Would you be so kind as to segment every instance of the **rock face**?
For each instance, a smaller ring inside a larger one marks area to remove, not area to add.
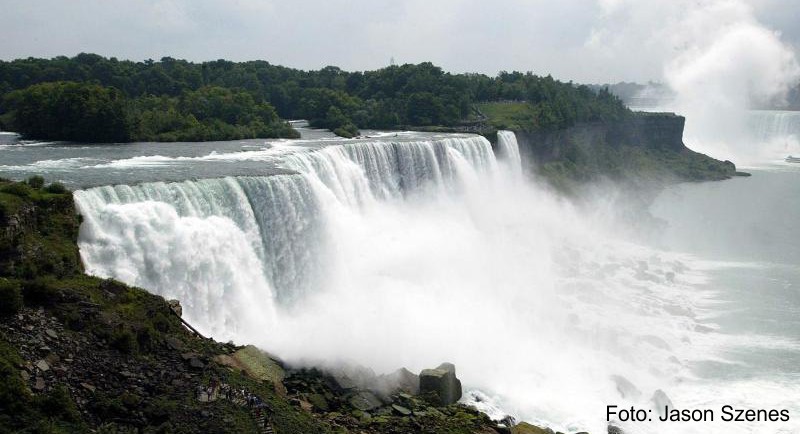
[[[624,120],[615,122],[592,122],[580,123],[565,129],[528,132],[515,132],[521,144],[525,143],[525,149],[520,149],[540,159],[548,160],[559,157],[559,151],[565,143],[572,143],[577,142],[594,146],[634,146],[679,151],[684,150],[683,135],[685,118],[671,113],[649,113],[636,115]]]
[[[450,363],[443,363],[434,369],[426,369],[421,372],[419,377],[420,381],[419,386],[419,390],[420,394],[433,393],[438,399],[438,405],[448,405],[456,402],[461,398],[462,392],[461,381],[456,377],[455,366]]]
[[[382,396],[387,396],[399,392],[403,392],[415,395],[419,394],[419,385],[420,383],[419,376],[404,368],[402,368],[389,374],[380,376],[375,380],[376,387]]]
[[[561,172],[570,168],[564,175],[586,181],[599,176],[614,178],[629,178],[653,172],[662,177],[675,177],[686,180],[713,180],[730,178],[737,172],[733,163],[719,161],[688,149],[683,142],[685,118],[671,113],[638,113],[628,118],[617,121],[580,123],[566,129],[533,131],[515,131],[524,165],[540,172],[549,165]],[[546,169],[543,175],[550,175]]]
[[[172,311],[180,317],[182,317],[182,307],[179,300],[175,299],[171,299],[173,300],[168,300],[168,304]]]

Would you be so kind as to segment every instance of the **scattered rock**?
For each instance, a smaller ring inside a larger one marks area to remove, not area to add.
[[[81,385],[80,386],[90,392],[93,393],[96,391],[96,387],[88,383],[83,382],[79,384]]]
[[[54,365],[60,361],[60,357],[56,354],[54,353],[50,353],[43,359],[48,363],[49,367]]]
[[[53,330],[48,328],[48,329],[45,330],[45,334],[49,337],[53,339],[57,339],[57,333]]]
[[[200,359],[196,357],[192,357],[189,361],[189,365],[191,368],[200,370],[204,368],[206,366],[205,365]]]
[[[357,389],[357,385],[351,377],[342,371],[337,371],[335,372],[331,372],[328,377],[329,383],[332,389],[339,392],[345,392]]]
[[[200,356],[196,353],[192,352],[181,353],[181,358],[185,361],[189,361],[190,359],[199,357]]]
[[[349,401],[352,406],[358,410],[365,411],[369,411],[382,406],[382,402],[373,394],[367,391],[361,391],[351,397]]]
[[[43,359],[38,360],[35,365],[40,371],[44,372],[48,371],[50,368],[49,364]]]
[[[46,387],[44,379],[41,377],[36,377],[34,386],[34,390],[39,391],[43,391]]]
[[[403,416],[410,416],[412,412],[411,411],[411,410],[405,407],[396,404],[392,404],[392,408],[398,413]]]
[[[449,363],[443,363],[435,369],[426,369],[421,372],[419,378],[420,379],[419,390],[420,394],[432,393],[438,397],[438,405],[445,406],[456,402],[461,398],[462,392],[461,382],[456,376],[454,364]]]
[[[171,336],[167,336],[166,338],[165,336],[165,341],[168,347],[173,350],[176,351],[182,351],[185,349],[183,344],[178,338]]]

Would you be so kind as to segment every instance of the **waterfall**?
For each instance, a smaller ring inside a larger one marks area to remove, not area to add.
[[[498,140],[499,156],[504,160],[514,174],[518,176],[522,174],[521,161],[519,147],[516,136],[512,131],[497,131]]]
[[[601,211],[587,217],[588,207],[579,208],[522,179],[518,145],[512,132],[499,132],[496,159],[489,142],[482,137],[449,135],[425,140],[359,140],[281,154],[280,165],[290,173],[270,176],[248,176],[96,187],[75,192],[76,205],[83,216],[79,244],[87,273],[117,279],[181,301],[187,321],[215,338],[259,345],[290,362],[354,360],[381,373],[403,366],[415,371],[446,359],[457,365],[467,391],[478,387],[506,411],[566,432],[606,430],[597,409],[611,403],[644,405],[655,389],[663,388],[669,395],[692,361],[705,355],[689,343],[708,338],[695,324],[708,293],[689,284],[700,277],[687,272],[690,259],[618,240]],[[643,391],[641,402],[621,398],[611,377],[620,374]]]
[[[750,128],[755,140],[762,144],[768,144],[773,146],[777,152],[787,153],[796,152],[800,152],[797,145],[800,140],[800,112],[794,111],[765,111],[752,111],[749,118]]]
[[[336,248],[331,242],[331,220],[344,210],[357,210],[377,201],[400,200],[430,190],[449,192],[457,190],[464,171],[473,171],[480,176],[489,176],[497,171],[497,163],[487,140],[477,136],[415,141],[385,141],[350,143],[285,156],[284,165],[298,174],[251,177],[232,177],[168,183],[106,186],[77,191],[75,197],[79,211],[84,217],[80,240],[82,258],[90,274],[118,279],[183,301],[187,317],[209,333],[230,337],[247,327],[252,318],[241,318],[234,309],[239,300],[249,300],[271,311],[277,306],[290,306],[324,285],[330,275]],[[265,312],[256,323],[264,323]],[[231,306],[228,312],[219,306]]]

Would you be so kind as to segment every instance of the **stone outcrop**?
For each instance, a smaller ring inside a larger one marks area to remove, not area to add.
[[[437,397],[439,405],[448,405],[456,402],[461,398],[462,392],[461,381],[456,377],[455,366],[450,363],[443,363],[434,369],[426,369],[421,372],[419,377],[420,379],[419,390],[422,395],[429,393]]]
[[[736,175],[736,169],[732,162],[717,160],[691,150],[684,145],[683,138],[685,118],[672,113],[637,113],[623,120],[602,122],[584,122],[565,129],[530,131],[515,131],[524,165],[531,171],[548,177],[561,176],[575,181],[584,182],[600,177],[631,179],[642,177],[674,178],[678,180],[713,180],[726,179]]]

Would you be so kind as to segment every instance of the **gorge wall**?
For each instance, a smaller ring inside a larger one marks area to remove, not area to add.
[[[735,166],[729,161],[720,161],[693,151],[686,147],[683,141],[685,118],[672,113],[636,113],[626,119],[618,121],[579,123],[566,129],[516,132],[520,147],[520,151],[526,170],[543,175],[559,186],[577,182],[585,182],[604,177],[616,180],[640,181],[696,181],[725,179],[735,175]]]

